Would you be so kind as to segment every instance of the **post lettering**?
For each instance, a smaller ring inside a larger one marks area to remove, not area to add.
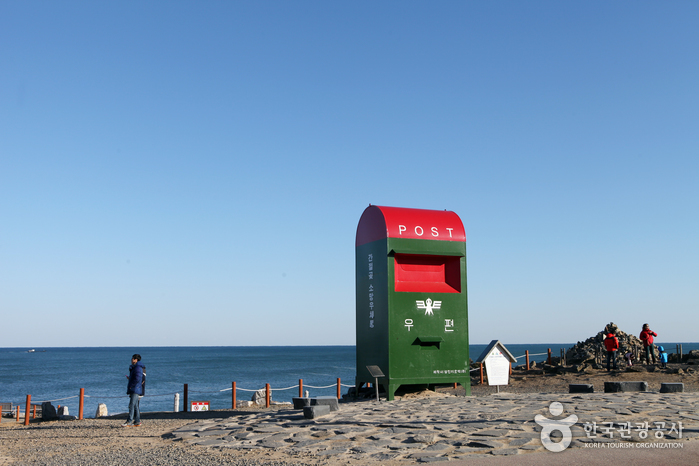
[[[431,229],[432,233],[432,236],[437,237],[439,236],[438,229],[436,227],[432,227]]]
[[[402,235],[402,232],[405,231],[406,231],[406,227],[404,225],[400,225],[398,226],[399,228],[399,235]]]
[[[415,229],[415,233],[417,236],[421,236],[425,233],[424,232],[421,226],[416,226]],[[419,228],[419,233],[418,231]]]

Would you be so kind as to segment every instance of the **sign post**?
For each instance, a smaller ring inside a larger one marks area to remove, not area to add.
[[[484,363],[486,369],[488,385],[495,385],[499,394],[499,385],[508,385],[511,364],[517,360],[512,355],[499,340],[493,340],[478,358],[477,362]]]

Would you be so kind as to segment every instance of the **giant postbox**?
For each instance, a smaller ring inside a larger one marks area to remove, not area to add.
[[[466,274],[466,237],[462,222],[454,212],[377,206],[370,205],[363,213],[357,227],[356,242],[356,329],[357,387],[375,381],[366,366],[378,366],[384,375],[379,381],[386,391],[388,400],[393,399],[396,390],[402,385],[433,385],[459,382],[470,396],[469,349]]]

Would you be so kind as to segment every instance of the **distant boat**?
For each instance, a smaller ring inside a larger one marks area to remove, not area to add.
[[[35,352],[35,349],[31,349],[26,352],[31,353]]]

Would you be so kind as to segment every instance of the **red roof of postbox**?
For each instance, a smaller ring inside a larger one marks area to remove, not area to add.
[[[434,240],[451,241],[466,241],[465,231],[462,222],[456,213],[448,211],[378,206],[371,205],[362,213],[357,229],[356,246],[358,246],[384,238],[400,238]]]

